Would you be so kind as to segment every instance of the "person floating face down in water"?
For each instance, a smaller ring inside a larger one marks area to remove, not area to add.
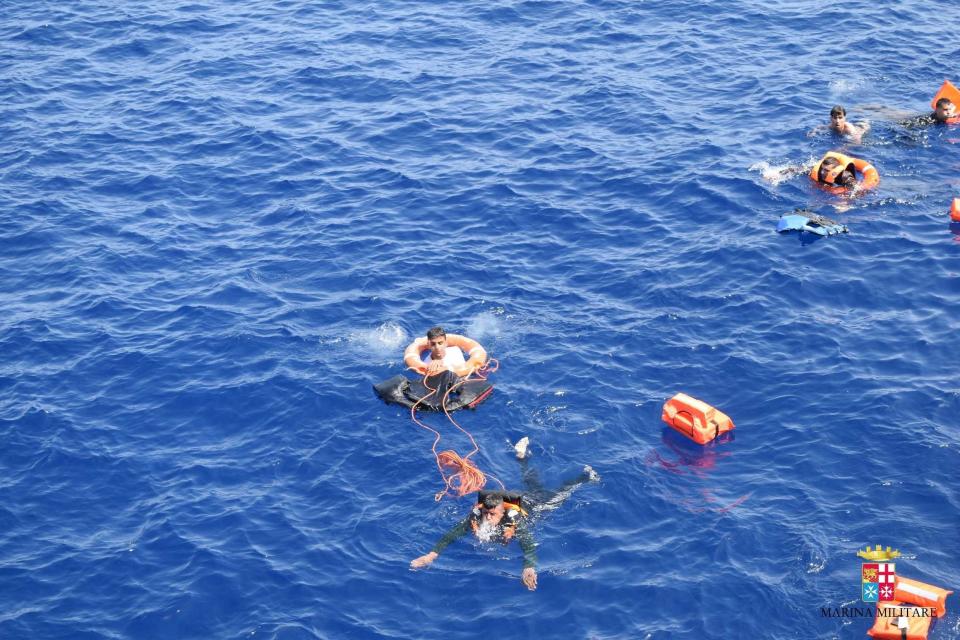
[[[530,530],[528,508],[532,511],[553,510],[565,501],[576,487],[588,482],[599,482],[600,476],[587,464],[579,476],[565,482],[556,491],[546,491],[540,482],[535,470],[529,469],[527,450],[530,440],[526,436],[515,444],[515,451],[520,464],[525,493],[521,495],[508,492],[479,492],[478,502],[469,515],[445,534],[429,552],[411,561],[411,570],[430,566],[447,546],[472,532],[481,542],[495,542],[507,545],[515,538],[518,542],[524,557],[521,581],[531,591],[537,588],[538,580],[536,569],[536,545]]]
[[[414,340],[405,350],[404,359],[407,366],[421,374],[431,376],[449,371],[459,377],[464,377],[482,367],[486,362],[486,352],[479,343],[465,336],[454,334],[447,335],[443,328],[436,326],[427,331],[426,337]],[[421,359],[421,355],[427,348],[430,352],[426,360]],[[469,360],[464,359],[464,348],[469,356]]]

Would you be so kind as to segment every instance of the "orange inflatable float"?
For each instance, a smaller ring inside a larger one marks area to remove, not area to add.
[[[896,576],[894,598],[900,601],[923,607],[928,607],[934,609],[937,617],[941,618],[946,615],[946,598],[954,592],[914,580]]]
[[[960,198],[954,198],[951,205],[950,214],[951,220],[956,222],[960,222]]]
[[[936,109],[936,102],[942,98],[947,98],[960,110],[960,91],[949,80],[945,80],[943,84],[937,93],[931,101],[931,108]],[[945,119],[945,124],[955,124],[960,123],[960,115]]]
[[[487,357],[485,349],[475,340],[459,334],[445,334],[446,342],[446,353],[444,360],[450,370],[459,376],[464,377],[486,365]],[[429,340],[425,337],[419,337],[407,346],[404,352],[404,362],[408,367],[421,374],[426,373],[426,365],[423,359],[424,353],[430,349]],[[468,359],[464,362],[463,353],[468,355]]]
[[[931,617],[927,615],[918,607],[912,607],[899,602],[878,603],[874,626],[867,631],[868,635],[878,640],[927,640],[927,636],[931,622]]]
[[[879,184],[879,175],[877,171],[868,161],[850,156],[834,151],[828,151],[820,161],[815,164],[809,175],[810,179],[830,192],[839,194],[848,192],[850,187],[843,186],[836,182],[842,172],[849,170],[858,176],[857,187],[862,191],[871,190]],[[820,168],[828,158],[833,158],[840,162],[838,166],[828,171],[821,177]]]
[[[662,412],[662,420],[676,430],[700,444],[705,444],[713,440],[721,434],[734,429],[734,424],[728,416],[706,403],[679,392],[664,404]]]

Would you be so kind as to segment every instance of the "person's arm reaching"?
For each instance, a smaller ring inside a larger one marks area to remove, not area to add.
[[[407,367],[418,373],[423,374],[427,373],[427,367],[420,359],[420,352],[429,347],[428,339],[420,337],[416,339],[405,349],[404,356],[404,361]]]
[[[536,556],[536,544],[531,533],[523,521],[517,527],[516,536],[522,551],[524,560],[524,567],[521,580],[530,591],[537,589]]]
[[[418,569],[430,565],[448,545],[467,534],[469,530],[469,518],[466,518],[444,535],[434,546],[430,552],[411,561],[410,565],[411,569]]]

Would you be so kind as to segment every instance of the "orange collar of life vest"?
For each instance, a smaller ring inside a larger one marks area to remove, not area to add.
[[[845,170],[852,167],[856,175],[855,159],[840,153],[831,151],[825,154],[823,158],[814,166],[810,174],[811,179],[817,182],[835,185],[836,178]],[[841,164],[830,170],[823,180],[820,179],[820,169],[823,162],[830,158],[834,158]]]

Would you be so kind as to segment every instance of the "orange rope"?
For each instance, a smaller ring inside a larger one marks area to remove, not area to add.
[[[438,390],[427,386],[428,375],[424,375],[423,383],[431,392],[418,400],[411,408],[411,418],[414,423],[434,434],[432,449],[439,472],[444,481],[445,487],[435,495],[435,500],[439,501],[448,494],[460,497],[481,490],[486,485],[486,476],[469,458],[479,451],[479,447],[471,433],[458,424],[446,407],[449,394],[469,379],[469,375],[450,387],[445,393],[441,403],[445,416],[453,425],[467,436],[473,446],[472,451],[465,456],[461,456],[451,449],[437,453],[437,445],[441,438],[440,432],[417,419],[416,410],[423,401],[435,394]],[[488,369],[489,363],[481,369],[486,375],[496,370],[498,364],[492,369]],[[499,484],[505,490],[503,483],[496,476],[492,476]],[[479,378],[486,379],[484,375],[477,374]],[[448,475],[444,469],[453,472]]]
[[[497,371],[499,367],[499,360],[492,358],[488,358],[487,362],[475,372],[478,378],[481,379],[486,380],[488,375]]]
[[[455,451],[447,450],[437,454],[437,460],[438,466],[456,472],[444,477],[446,488],[435,495],[435,500],[439,500],[448,494],[455,494],[459,497],[475,492],[483,488],[486,483],[486,476],[468,458],[459,456]]]

